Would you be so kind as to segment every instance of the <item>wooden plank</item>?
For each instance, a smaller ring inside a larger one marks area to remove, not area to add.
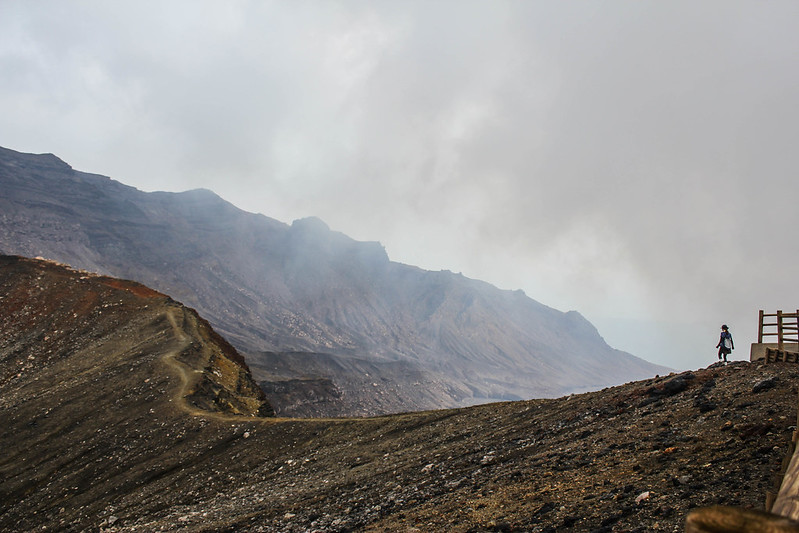
[[[778,345],[780,350],[784,349],[783,338],[783,334],[782,327],[783,325],[782,310],[777,310],[778,334]]]
[[[799,523],[783,516],[757,510],[720,506],[713,506],[692,511],[686,518],[685,533],[749,533],[753,532],[770,533],[799,533]]]
[[[757,343],[759,344],[763,344],[763,311],[761,308],[760,313],[760,321],[759,319],[760,326],[757,330]]]
[[[767,363],[782,362],[799,363],[799,352],[793,352],[767,347],[765,351],[765,357],[764,361]]]
[[[784,476],[777,498],[772,509],[774,513],[794,519],[799,519],[799,454],[794,452]]]

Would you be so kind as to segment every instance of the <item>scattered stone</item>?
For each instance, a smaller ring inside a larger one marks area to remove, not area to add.
[[[755,394],[774,388],[778,381],[778,378],[775,376],[770,378],[760,381],[754,385],[752,389],[752,393]]]
[[[674,514],[674,510],[671,506],[663,505],[656,509],[653,513],[654,516],[666,517],[666,518],[671,516]]]
[[[533,513],[533,516],[543,515],[550,512],[556,508],[556,505],[552,502],[546,502],[537,510]]]
[[[689,372],[688,373],[675,376],[666,380],[658,386],[652,387],[647,390],[647,394],[650,396],[656,396],[667,397],[675,395],[687,389],[689,381],[695,379],[695,375]]]
[[[716,403],[708,401],[702,401],[704,402],[699,402],[694,405],[699,409],[700,413],[706,413],[714,410],[718,407]]]
[[[741,440],[745,440],[753,438],[765,436],[773,428],[773,424],[769,423],[759,424],[756,423],[752,424],[746,424],[736,427],[739,436]]]

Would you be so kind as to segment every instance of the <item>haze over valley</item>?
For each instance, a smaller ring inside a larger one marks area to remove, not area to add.
[[[179,193],[145,193],[102,176],[76,171],[53,155],[33,155],[0,148],[0,208],[0,253],[49,258],[79,268],[143,282],[193,307],[243,353],[255,377],[280,414],[311,416],[358,415],[438,408],[505,399],[552,397],[661,374],[668,370],[607,346],[595,328],[576,311],[560,312],[531,299],[521,291],[505,291],[448,271],[432,272],[390,261],[380,243],[355,241],[311,217],[287,225],[270,218],[241,211],[206,189]]]
[[[693,369],[712,362],[719,325],[728,324],[740,347],[756,340],[757,310],[795,309],[792,228],[798,194],[799,94],[795,59],[799,54],[799,9],[793,0],[723,0],[654,2],[484,2],[479,0],[332,2],[193,1],[112,3],[96,0],[54,2],[45,9],[24,0],[5,0],[0,8],[0,107],[3,111],[0,145],[25,153],[53,153],[79,170],[101,173],[146,192],[208,189],[242,209],[286,222],[313,216],[358,241],[380,241],[392,260],[433,271],[451,270],[507,290],[519,289],[556,310],[578,309],[614,347],[670,368]]]

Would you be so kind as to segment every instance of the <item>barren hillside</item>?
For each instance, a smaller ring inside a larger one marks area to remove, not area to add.
[[[575,396],[363,419],[298,420],[253,417],[269,411],[247,378],[246,369],[194,312],[140,285],[82,273],[40,262],[4,257],[0,264],[0,448],[0,530],[5,531],[355,531],[678,531],[689,508],[717,503],[760,508],[795,428],[799,365],[739,363],[647,380]]]

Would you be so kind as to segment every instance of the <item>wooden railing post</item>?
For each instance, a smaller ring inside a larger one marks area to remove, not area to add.
[[[773,533],[799,533],[799,523],[785,517],[758,510],[718,506],[696,509],[687,516],[685,526],[685,533],[750,533],[754,532]]]
[[[760,309],[762,310],[759,310],[759,321],[758,340],[758,344],[762,344],[763,342],[764,317],[764,310]]]
[[[777,317],[778,339],[778,347],[781,352],[784,348],[783,333],[783,321],[782,310],[777,310]]]

